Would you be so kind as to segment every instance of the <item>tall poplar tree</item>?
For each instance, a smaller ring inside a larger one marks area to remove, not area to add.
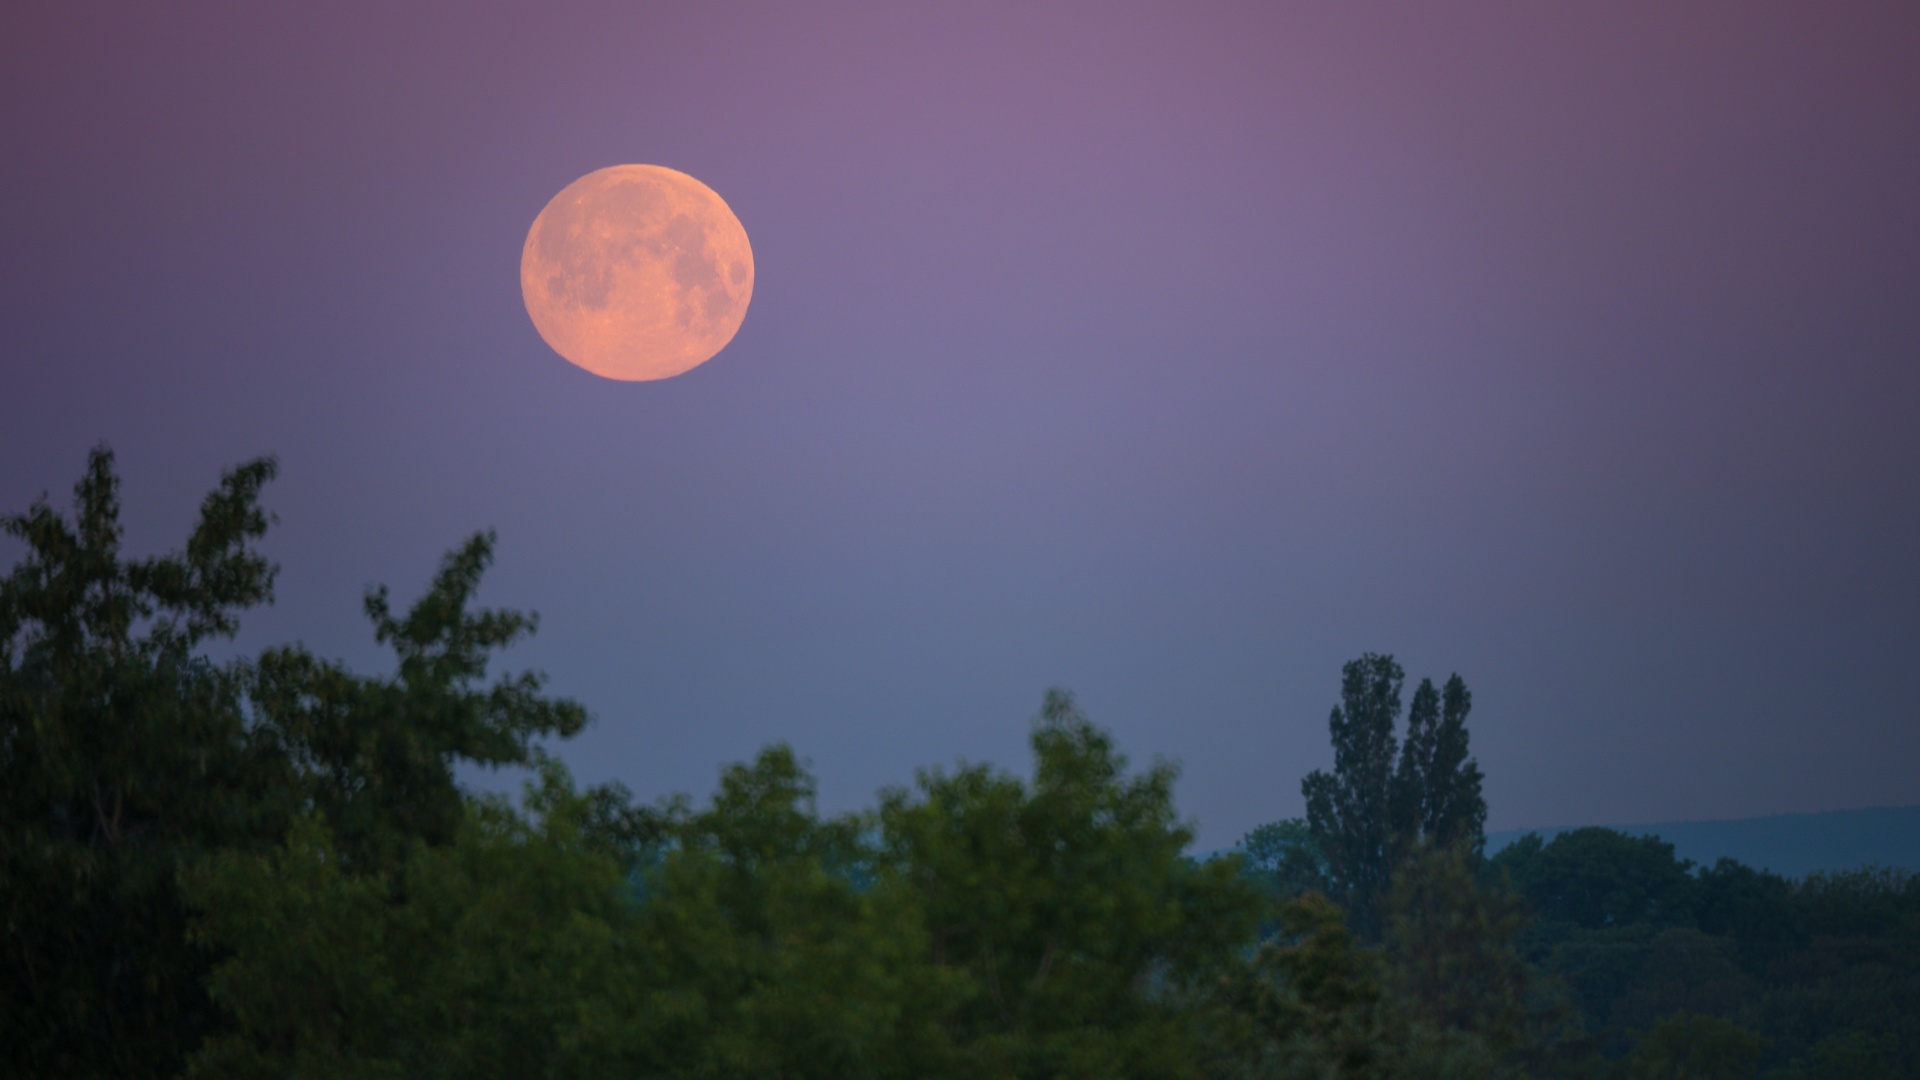
[[[1375,927],[1374,898],[1386,888],[1399,850],[1393,816],[1395,739],[1394,726],[1401,710],[1402,668],[1389,656],[1368,653],[1342,667],[1342,703],[1334,707],[1328,721],[1335,755],[1333,774],[1316,769],[1301,782],[1312,835],[1326,861],[1332,898],[1348,909],[1355,928],[1367,933]]]
[[[1394,828],[1401,835],[1443,847],[1464,841],[1477,855],[1484,842],[1485,803],[1481,793],[1482,775],[1476,763],[1469,759],[1465,719],[1471,708],[1471,693],[1456,673],[1450,677],[1443,691],[1436,691],[1430,679],[1424,679],[1415,692],[1408,716],[1408,728],[1394,782]]]
[[[1389,655],[1368,654],[1343,666],[1342,702],[1333,709],[1328,723],[1335,754],[1333,773],[1316,770],[1302,781],[1309,830],[1325,862],[1331,897],[1348,909],[1355,929],[1369,938],[1380,932],[1378,905],[1400,860],[1419,844],[1465,844],[1477,854],[1482,845],[1485,808],[1478,765],[1469,758],[1465,723],[1472,697],[1457,673],[1441,692],[1425,679],[1415,692],[1404,746],[1394,735],[1402,707],[1403,668]]]

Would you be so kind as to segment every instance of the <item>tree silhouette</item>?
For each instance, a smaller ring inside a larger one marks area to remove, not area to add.
[[[1405,746],[1396,741],[1394,729],[1402,708],[1403,670],[1390,655],[1368,654],[1343,666],[1342,702],[1331,711],[1329,726],[1335,754],[1334,772],[1314,771],[1302,781],[1309,830],[1325,865],[1331,897],[1348,909],[1356,933],[1375,938],[1381,926],[1377,906],[1399,861],[1420,842],[1442,846],[1465,843],[1477,854],[1482,845],[1485,808],[1478,765],[1469,758],[1465,722],[1472,698],[1457,674],[1448,681],[1444,696],[1426,679],[1416,691]]]

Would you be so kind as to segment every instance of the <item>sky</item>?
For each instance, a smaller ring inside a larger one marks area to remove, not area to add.
[[[23,0],[0,16],[0,509],[67,499],[97,441],[117,452],[130,554],[178,547],[223,468],[273,452],[277,602],[246,617],[239,649],[296,641],[366,672],[391,670],[359,608],[369,583],[418,596],[443,552],[488,527],[500,537],[481,602],[539,611],[539,635],[501,658],[589,707],[595,726],[559,749],[581,780],[705,797],[721,766],[783,739],[812,762],[826,811],[872,806],[876,790],[962,758],[1026,771],[1028,727],[1048,686],[1066,686],[1136,762],[1180,761],[1178,803],[1208,849],[1303,809],[1300,778],[1332,763],[1326,723],[1346,660],[1391,652],[1411,678],[1463,676],[1493,829],[1696,819],[1920,803],[1920,108],[1920,8],[1910,3],[1286,4],[94,3]],[[566,364],[538,338],[519,297],[519,253],[535,214],[574,178],[619,163],[660,164],[698,177],[731,205],[754,245],[754,301],[733,343],[706,365],[666,382],[614,383]]]

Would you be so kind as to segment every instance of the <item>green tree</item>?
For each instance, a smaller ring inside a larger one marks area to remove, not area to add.
[[[1920,929],[1920,874],[1904,869],[1869,865],[1846,870],[1816,872],[1800,880],[1795,889],[1795,905],[1811,934],[1848,937],[1888,934],[1904,924]]]
[[[873,876],[861,818],[820,819],[813,809],[813,782],[785,746],[772,746],[750,764],[729,767],[708,810],[641,813],[604,789],[578,792],[559,763],[543,758],[520,811],[499,798],[469,798],[453,844],[431,847],[419,841],[397,872],[354,870],[318,814],[304,816],[283,846],[265,854],[222,853],[187,875],[202,939],[232,951],[210,982],[217,1002],[235,1017],[235,1032],[209,1043],[193,1062],[196,1076],[586,1077],[616,1075],[702,1078],[926,1076],[943,1066],[941,973],[926,963],[925,937],[910,895]]]
[[[1513,894],[1483,888],[1463,846],[1424,847],[1400,864],[1385,904],[1387,949],[1393,986],[1415,1012],[1440,1030],[1470,1032],[1484,1039],[1491,1049],[1501,1054],[1520,1045],[1526,1020],[1530,974],[1518,950],[1515,939],[1527,922],[1523,901]]]
[[[1380,954],[1357,945],[1347,928],[1345,912],[1318,893],[1307,893],[1283,902],[1280,909],[1281,934],[1262,944],[1248,962],[1230,967],[1211,990],[1218,1014],[1206,1061],[1210,1074],[1224,1078],[1311,1076],[1361,1077],[1377,1075],[1388,1037],[1382,1019],[1383,975]]]
[[[1542,919],[1592,929],[1643,924],[1658,926],[1693,926],[1702,888],[1691,872],[1693,863],[1675,857],[1673,845],[1653,836],[1632,836],[1606,828],[1589,827],[1565,831],[1544,844],[1536,834],[1528,834],[1495,855],[1490,861],[1493,870],[1506,873]]]
[[[1337,1077],[1346,1080],[1480,1080],[1504,1074],[1499,1054],[1479,1033],[1439,1027],[1389,990],[1394,980],[1382,953],[1357,942],[1346,926],[1346,912],[1318,893],[1306,893],[1280,904],[1281,932],[1242,963],[1228,967],[1204,999],[1212,1006],[1212,1034],[1201,1062],[1208,1075],[1225,1080],[1318,1080]]]
[[[302,815],[283,844],[264,852],[222,851],[182,875],[189,897],[200,911],[194,936],[227,952],[209,980],[210,994],[234,1023],[195,1054],[190,1075],[208,1077],[500,1077],[599,1075],[606,1047],[602,1019],[633,996],[638,915],[623,886],[619,858],[592,832],[594,795],[577,792],[558,763],[547,760],[528,789],[524,814],[496,796],[469,800],[452,843],[431,847],[420,841],[396,872],[354,870],[320,813]]]
[[[773,745],[750,764],[726,768],[711,806],[676,829],[676,846],[645,874],[645,899],[634,930],[641,990],[625,1016],[610,1016],[598,1033],[625,1068],[656,1076],[842,1078],[930,1075],[943,1068],[946,1031],[938,1022],[951,995],[948,981],[927,963],[927,942],[913,894],[874,869],[866,819],[853,816],[821,819],[814,808],[814,782],[786,745]]]
[[[1793,885],[1786,879],[1768,871],[1756,870],[1725,856],[1697,873],[1700,889],[1697,905],[1699,928],[1710,934],[1734,936],[1744,943],[1780,944],[1804,940],[1806,935],[1793,906]]]
[[[1408,1015],[1412,1032],[1428,1031],[1439,1046],[1472,1047],[1505,1073],[1517,1075],[1581,1075],[1596,1064],[1599,1039],[1586,1032],[1563,983],[1527,961],[1519,944],[1532,919],[1524,900],[1503,882],[1490,879],[1475,868],[1475,853],[1462,843],[1446,845],[1423,844],[1399,865],[1384,904],[1386,985],[1398,1008]]]
[[[1380,926],[1378,904],[1400,859],[1418,843],[1465,844],[1477,852],[1484,841],[1482,832],[1486,811],[1478,767],[1469,757],[1465,721],[1472,699],[1457,674],[1449,680],[1444,697],[1425,679],[1417,690],[1406,745],[1401,747],[1394,730],[1401,711],[1404,671],[1389,655],[1367,654],[1343,667],[1341,704],[1334,707],[1328,722],[1335,756],[1333,773],[1316,770],[1301,783],[1312,839],[1326,863],[1330,895],[1350,911],[1354,927],[1367,937],[1377,936]]]
[[[1176,818],[1171,796],[1176,769],[1165,762],[1131,776],[1108,734],[1087,720],[1064,692],[1049,691],[1032,735],[1035,770],[1030,784],[982,765],[921,771],[915,789],[883,792],[880,811],[885,869],[911,887],[924,914],[932,962],[952,975],[958,997],[943,1022],[954,1046],[954,1075],[1097,1077],[1190,1075],[1195,1064],[1198,1036],[1179,993],[1249,938],[1261,903],[1234,858],[1196,863],[1183,855],[1193,833]]]
[[[197,865],[282,850],[290,835],[306,854],[323,849],[353,896],[383,880],[404,886],[403,866],[422,847],[454,843],[466,811],[452,771],[457,759],[496,765],[531,761],[533,738],[575,733],[588,719],[577,703],[542,697],[538,675],[510,676],[482,686],[488,654],[533,630],[532,616],[466,609],[492,548],[491,534],[476,536],[447,557],[429,592],[401,619],[389,612],[384,589],[367,597],[377,636],[394,647],[401,663],[394,678],[361,678],[295,648],[270,650],[258,660],[213,664],[198,651],[209,638],[233,636],[242,610],[270,599],[275,568],[250,547],[269,525],[257,495],[276,467],[266,458],[232,469],[207,499],[184,550],[149,559],[123,559],[113,455],[103,446],[92,452],[71,525],[42,501],[3,523],[29,550],[0,585],[0,852],[8,977],[0,981],[0,1032],[10,1063],[31,1076],[171,1076],[203,1042],[233,1028],[206,988],[225,947],[216,936],[193,937],[182,876]]]
[[[1718,1017],[1678,1012],[1658,1021],[1648,1031],[1636,1032],[1637,1043],[1621,1064],[1620,1074],[1628,1080],[1742,1080],[1750,1074],[1762,1051],[1761,1037],[1734,1023]]]
[[[5,926],[5,977],[0,979],[0,1044],[10,1065],[25,1076],[169,1076],[216,1022],[202,987],[212,957],[185,939],[187,913],[174,885],[177,868],[211,848],[269,844],[287,822],[286,770],[259,756],[248,737],[243,702],[250,672],[245,663],[213,664],[196,653],[206,639],[233,636],[239,611],[269,599],[275,567],[250,547],[269,523],[256,498],[276,469],[272,459],[258,459],[227,473],[205,502],[184,550],[142,560],[121,558],[118,487],[110,449],[96,447],[76,491],[71,525],[42,499],[0,523],[28,549],[0,586],[0,914]]]
[[[1837,1033],[1820,1041],[1806,1058],[1795,1058],[1787,1066],[1767,1073],[1766,1080],[1895,1080],[1903,1075],[1896,1063],[1899,1040],[1891,1035],[1877,1037],[1864,1032],[1847,1031]],[[1912,1070],[1903,1074],[1912,1077]]]
[[[1325,892],[1327,868],[1305,819],[1295,818],[1258,826],[1243,837],[1239,845],[1247,869],[1270,895],[1276,898],[1292,897],[1308,891]]]
[[[535,738],[573,736],[588,723],[588,713],[576,701],[543,696],[544,676],[531,672],[509,674],[484,684],[491,656],[537,630],[537,614],[468,607],[492,558],[495,535],[489,531],[473,535],[443,558],[429,589],[402,617],[394,617],[384,585],[369,590],[363,602],[377,640],[395,650],[398,669],[392,677],[362,677],[296,646],[267,649],[258,659],[249,691],[256,720],[251,737],[259,752],[287,760],[296,770],[305,805],[325,815],[342,853],[359,869],[394,871],[417,839],[434,846],[451,842],[463,816],[462,794],[453,769],[461,761],[493,767],[531,764]]]

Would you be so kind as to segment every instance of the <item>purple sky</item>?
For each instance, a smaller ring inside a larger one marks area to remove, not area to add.
[[[0,18],[0,510],[67,494],[97,439],[119,452],[131,550],[177,545],[223,466],[275,451],[279,604],[249,620],[244,647],[296,639],[368,671],[385,665],[358,610],[367,582],[417,596],[441,552],[480,527],[501,533],[485,602],[540,610],[541,635],[508,655],[599,716],[564,753],[582,779],[705,796],[720,765],[783,738],[813,760],[831,810],[960,755],[1025,770],[1027,725],[1047,685],[1067,685],[1135,758],[1181,759],[1180,802],[1210,848],[1301,809],[1300,777],[1331,762],[1325,723],[1346,659],[1391,651],[1414,676],[1464,675],[1494,828],[1721,817],[1920,802],[1920,45],[1915,4],[953,5],[56,3],[26,0]],[[659,163],[697,176],[729,201],[755,247],[755,300],[735,341],[708,365],[666,383],[610,383],[570,366],[542,344],[519,301],[518,256],[533,215],[569,181],[616,163]]]

